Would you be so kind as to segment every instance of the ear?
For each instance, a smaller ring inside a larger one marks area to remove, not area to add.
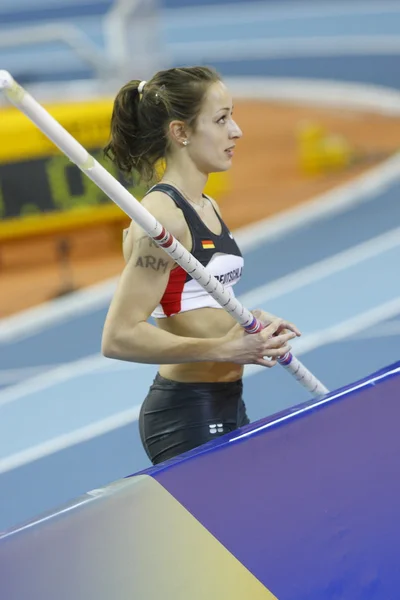
[[[180,145],[184,144],[188,142],[187,129],[185,123],[182,121],[175,120],[170,122],[169,127],[169,133],[172,141]]]

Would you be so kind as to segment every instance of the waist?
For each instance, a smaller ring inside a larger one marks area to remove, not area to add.
[[[164,376],[159,371],[155,377],[150,389],[177,390],[186,390],[190,393],[191,390],[203,391],[205,393],[209,392],[225,394],[229,392],[234,393],[241,394],[243,390],[243,382],[241,377],[232,381],[179,381],[168,378]]]
[[[194,363],[186,363],[174,365],[161,365],[159,369],[159,375],[168,380],[179,383],[191,384],[195,385],[200,384],[208,385],[215,384],[220,385],[229,384],[241,381],[244,369],[243,365],[231,363],[217,363],[198,362]]]

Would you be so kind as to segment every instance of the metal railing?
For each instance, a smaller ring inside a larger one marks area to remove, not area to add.
[[[146,78],[165,61],[165,53],[161,47],[159,31],[159,0],[115,0],[113,7],[103,18],[102,27],[104,34],[104,47],[102,48],[95,44],[83,30],[71,22],[59,21],[38,25],[24,26],[1,32],[0,41],[0,49],[12,48],[58,42],[66,46],[87,65],[94,71],[93,86],[98,88],[99,84],[104,88],[112,89],[123,81],[130,77]],[[40,84],[40,75],[38,74],[36,84]],[[0,67],[8,68],[6,64]]]
[[[92,67],[98,76],[103,76],[109,69],[106,52],[93,43],[87,35],[72,23],[56,22],[41,25],[25,26],[2,32],[0,39],[0,48],[9,48],[39,44],[57,42],[63,43],[71,49],[81,59],[87,64]]]

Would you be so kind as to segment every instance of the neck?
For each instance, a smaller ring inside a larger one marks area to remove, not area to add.
[[[208,175],[199,171],[192,163],[184,165],[168,164],[161,181],[177,186],[192,203],[201,204],[203,200],[202,196],[204,188],[207,182]]]

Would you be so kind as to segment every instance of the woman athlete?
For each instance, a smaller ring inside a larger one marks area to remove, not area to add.
[[[151,462],[157,464],[194,448],[249,423],[242,397],[243,364],[257,364],[272,368],[278,358],[290,350],[289,340],[301,334],[295,325],[262,311],[253,311],[266,327],[259,334],[248,334],[210,295],[147,236],[143,229],[133,222],[124,234],[123,252],[126,263],[107,314],[102,339],[102,352],[106,357],[128,361],[161,365],[141,408],[139,426],[142,443]],[[233,119],[233,105],[229,90],[215,71],[204,66],[160,71],[149,82],[131,81],[120,90],[115,99],[111,122],[111,140],[104,151],[123,172],[138,172],[144,180],[151,181],[161,159],[166,165],[159,183],[150,188],[142,205],[215,276],[233,293],[232,287],[242,276],[243,258],[235,240],[222,219],[217,203],[203,193],[209,173],[225,171],[231,167],[235,145],[243,134]],[[155,318],[156,326],[147,321],[151,315]]]

